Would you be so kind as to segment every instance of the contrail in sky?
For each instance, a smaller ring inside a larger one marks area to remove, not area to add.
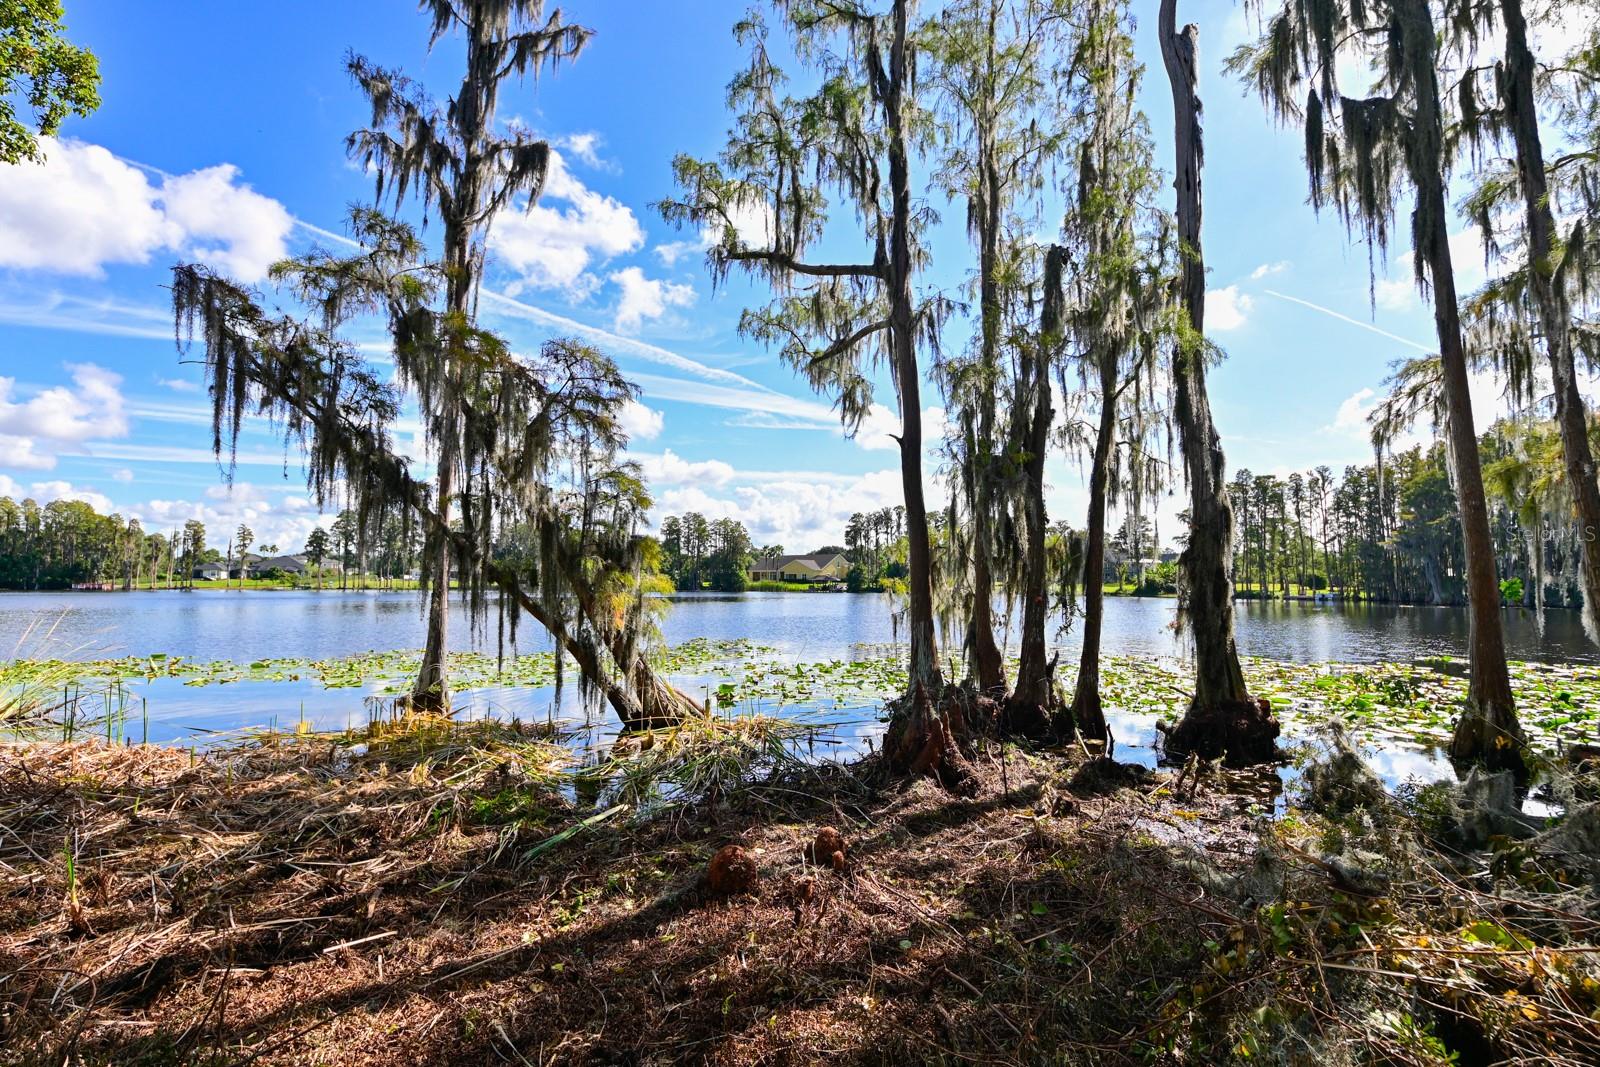
[[[1432,354],[1436,349],[1432,346],[1427,346],[1385,330],[1374,325],[1346,315],[1334,310],[1297,297],[1288,295],[1269,288],[1262,290],[1268,294],[1282,300],[1302,306],[1377,334],[1425,353]]]

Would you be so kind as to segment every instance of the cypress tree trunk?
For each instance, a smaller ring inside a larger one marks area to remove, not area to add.
[[[899,444],[908,549],[908,615],[909,662],[907,692],[893,707],[883,742],[889,771],[912,776],[931,774],[949,789],[965,789],[970,778],[961,746],[978,730],[976,707],[969,708],[955,688],[947,701],[938,660],[932,601],[931,551],[922,474],[922,439],[919,368],[915,348],[915,313],[912,289],[911,225],[912,197],[903,110],[909,75],[908,0],[896,0],[886,75],[873,77],[889,131],[888,148],[892,213],[885,285],[889,302],[891,360],[900,401],[902,432]]]
[[[1004,661],[994,635],[992,559],[995,464],[995,402],[993,389],[999,360],[1001,307],[999,276],[1002,184],[997,157],[993,117],[986,107],[978,124],[979,186],[972,213],[979,223],[980,359],[984,374],[976,446],[969,460],[975,464],[972,543],[973,559],[973,602],[970,610],[967,644],[977,685],[982,691],[1003,693],[1005,686]],[[991,78],[993,74],[997,9],[991,7],[987,38],[987,61]]]
[[[484,157],[483,146],[490,129],[499,74],[486,69],[484,55],[493,43],[492,13],[474,7],[471,20],[466,26],[467,50],[463,86],[452,103],[463,152],[462,166],[455,179],[452,202],[440,208],[443,219],[442,257],[446,273],[446,311],[457,324],[473,322],[483,254],[476,239],[481,226],[485,183],[493,171],[494,161]],[[447,709],[449,701],[446,667],[450,566],[448,538],[440,536],[434,560],[423,562],[432,566],[426,646],[412,696],[413,704],[432,709]],[[450,520],[456,463],[457,407],[465,368],[459,365],[449,337],[441,377],[445,382],[438,402],[442,409],[437,482],[438,507],[447,528]]]
[[[1571,311],[1563,289],[1555,283],[1553,247],[1555,234],[1534,91],[1535,60],[1528,43],[1522,0],[1500,0],[1506,33],[1506,71],[1502,92],[1516,148],[1520,180],[1526,209],[1530,264],[1529,277],[1541,322],[1554,388],[1556,419],[1561,437],[1567,481],[1580,525],[1579,538],[1583,600],[1583,623],[1591,640],[1600,641],[1600,532],[1600,485],[1587,433],[1587,407],[1579,391],[1570,333]]]
[[[1101,408],[1091,470],[1084,565],[1084,612],[1080,664],[1070,713],[1079,733],[1090,739],[1106,742],[1110,739],[1100,697],[1100,651],[1103,616],[1103,577],[1107,492],[1110,456],[1117,422],[1117,360],[1114,352],[1100,357]]]
[[[1527,773],[1521,750],[1523,742],[1506,665],[1495,558],[1470,397],[1470,382],[1458,311],[1458,298],[1448,237],[1448,206],[1443,177],[1443,126],[1437,79],[1434,29],[1428,0],[1402,0],[1395,8],[1403,36],[1429,49],[1426,75],[1415,78],[1416,109],[1409,163],[1417,193],[1413,229],[1417,260],[1426,266],[1431,282],[1447,418],[1446,434],[1462,527],[1470,625],[1470,675],[1468,696],[1449,748],[1452,760]]]
[[[888,149],[893,217],[891,221],[888,286],[890,307],[892,359],[899,393],[902,422],[900,449],[908,544],[908,633],[910,645],[909,692],[920,687],[937,694],[942,684],[937,652],[931,588],[931,552],[922,474],[922,437],[919,369],[915,347],[915,311],[911,280],[913,268],[911,254],[912,196],[905,130],[903,126],[903,96],[909,75],[908,0],[896,0],[893,11],[893,33],[884,106],[890,136]]]
[[[975,454],[969,458],[976,464],[972,540],[973,562],[973,597],[968,626],[968,645],[977,686],[985,692],[1005,691],[1004,660],[995,638],[993,613],[992,534],[994,499],[994,400],[991,392],[981,403]],[[980,139],[984,159],[981,200],[980,296],[981,312],[981,362],[988,376],[984,386],[991,387],[998,360],[1001,306],[998,280],[1000,215],[998,174],[995,167],[992,133]]]
[[[1181,36],[1176,31],[1176,0],[1161,0],[1159,27],[1162,52],[1174,98],[1177,156],[1177,225],[1182,261],[1179,296],[1188,328],[1175,353],[1175,414],[1190,493],[1190,540],[1179,560],[1183,589],[1182,609],[1194,643],[1196,667],[1194,694],[1184,718],[1164,736],[1169,756],[1193,752],[1207,759],[1225,755],[1230,763],[1245,764],[1275,759],[1279,727],[1269,708],[1250,699],[1235,647],[1231,573],[1232,513],[1225,486],[1225,460],[1211,416],[1205,381],[1203,338],[1205,276],[1201,242],[1201,182],[1202,146],[1197,79],[1197,27],[1186,26]]]
[[[450,550],[447,537],[436,536],[437,543],[430,576],[429,605],[425,646],[419,671],[413,686],[410,701],[412,707],[419,710],[442,711],[448,709],[450,701],[446,666],[450,571]],[[454,456],[441,452],[437,478],[438,508],[444,525],[449,526],[454,474],[453,468]]]
[[[1005,710],[1006,730],[1033,737],[1070,733],[1071,722],[1052,723],[1057,703],[1054,682],[1055,660],[1049,653],[1045,635],[1048,611],[1046,544],[1047,517],[1043,496],[1044,471],[1050,430],[1054,416],[1050,371],[1051,355],[1059,341],[1061,326],[1061,278],[1066,255],[1060,246],[1052,246],[1046,254],[1039,342],[1018,374],[1032,400],[1031,414],[1019,421],[1022,431],[1013,444],[1025,457],[1023,464],[1024,557],[1022,579],[1023,602],[1018,676]]]

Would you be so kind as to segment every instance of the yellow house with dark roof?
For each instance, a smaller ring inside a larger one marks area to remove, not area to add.
[[[844,554],[820,554],[775,556],[755,561],[752,565],[750,575],[752,581],[779,581],[815,583],[844,581],[849,565]]]

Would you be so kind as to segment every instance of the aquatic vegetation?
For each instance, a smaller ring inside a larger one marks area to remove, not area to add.
[[[133,684],[168,679],[193,687],[300,681],[331,689],[358,689],[380,698],[405,693],[420,661],[417,651],[372,651],[346,657],[262,659],[250,662],[206,661],[157,654],[85,661],[47,658],[0,662],[0,730],[44,725],[73,734],[107,730],[114,739],[140,740],[137,719],[143,709]],[[1340,721],[1364,744],[1444,747],[1467,690],[1466,661],[1438,656],[1409,663],[1293,663],[1262,659],[1243,660],[1251,693],[1269,699],[1284,726],[1301,735],[1328,721]],[[904,646],[859,644],[849,656],[820,661],[798,661],[773,646],[746,639],[718,640],[699,638],[652,652],[654,668],[703,698],[715,711],[751,715],[812,711],[869,721],[880,716],[883,701],[905,690]],[[1600,740],[1600,666],[1512,662],[1509,672],[1529,744],[1544,751]],[[1172,722],[1189,702],[1191,681],[1186,665],[1175,657],[1104,656],[1100,682],[1104,706],[1119,713]],[[550,651],[497,656],[472,651],[452,653],[449,666],[457,691],[549,688],[556,683],[556,663]],[[1075,682],[1076,665],[1068,662],[1057,673],[1058,684],[1068,692]]]
[[[328,689],[375,686],[381,693],[404,693],[421,660],[420,652],[413,650],[371,651],[335,658],[290,657],[261,659],[244,663],[228,660],[198,660],[161,653],[96,660],[22,659],[0,666],[0,690],[10,681],[57,685],[174,678],[194,687],[245,682],[313,681]],[[484,652],[460,651],[448,656],[453,688],[465,690],[494,686],[553,686],[556,676],[554,655],[548,651],[498,657]],[[770,652],[771,648],[745,640],[716,641],[697,639],[657,651],[650,659],[658,670],[674,674],[696,671],[716,663]]]
[[[715,716],[688,720],[679,725],[619,739],[607,761],[583,773],[613,792],[620,802],[649,810],[678,803],[721,801],[745,785],[806,762],[810,746],[826,725],[760,714],[723,718]]]
[[[23,660],[0,661],[0,730],[15,729],[56,716],[73,701],[71,691],[76,678],[70,665],[58,662],[40,663]]]

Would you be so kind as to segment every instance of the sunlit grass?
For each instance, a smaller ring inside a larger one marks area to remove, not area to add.
[[[690,719],[680,725],[624,737],[613,747],[610,758],[585,773],[607,784],[620,802],[644,808],[670,804],[720,800],[757,781],[809,763],[809,749],[827,729],[827,724],[753,713],[728,717],[710,716]]]

